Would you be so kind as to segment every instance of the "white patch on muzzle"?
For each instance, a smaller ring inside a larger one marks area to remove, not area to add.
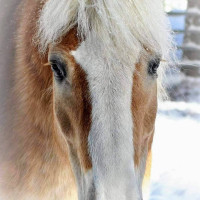
[[[87,79],[89,86],[92,104],[92,124],[88,139],[89,143],[89,151],[92,161],[93,181],[97,200],[138,200],[142,198],[139,195],[138,188],[135,177],[134,163],[133,159],[134,155],[133,142],[133,122],[131,109],[132,89],[133,83],[134,63],[130,66],[125,66],[121,63],[117,61],[117,58],[112,58],[112,60],[106,60],[103,54],[103,49],[101,49],[101,44],[96,41],[95,47],[85,40],[77,50],[72,52],[72,54],[80,65],[85,71],[87,75]]]

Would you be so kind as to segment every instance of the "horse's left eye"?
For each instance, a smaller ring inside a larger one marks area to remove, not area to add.
[[[149,62],[148,68],[148,72],[149,74],[157,77],[157,70],[160,64],[160,59],[156,58],[158,59],[154,59]]]

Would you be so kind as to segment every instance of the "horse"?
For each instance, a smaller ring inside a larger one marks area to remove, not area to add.
[[[0,197],[4,200],[126,200],[142,200],[148,190],[151,172],[152,148],[153,136],[154,136],[158,97],[162,90],[162,78],[165,67],[169,64],[170,53],[173,48],[170,28],[161,0],[114,0],[22,0],[17,11],[17,29],[15,35],[15,50],[14,85],[13,91],[14,101],[14,113],[12,117],[12,133],[6,133],[2,142],[0,170]]]

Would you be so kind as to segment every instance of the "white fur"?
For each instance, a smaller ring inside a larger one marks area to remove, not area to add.
[[[143,191],[142,193],[142,188],[143,180],[145,172],[146,167],[146,163],[148,152],[148,145],[146,145],[141,156],[140,164],[136,169],[136,178],[139,189],[139,192],[142,197]],[[145,200],[147,200],[146,198]]]
[[[81,200],[93,200],[94,198],[94,184],[92,170],[87,171],[87,173],[84,172],[81,167],[80,164],[79,159],[78,161],[77,156],[72,146],[69,146],[69,150],[70,160],[72,166],[73,172],[75,176],[77,185],[78,193],[78,199]]]
[[[72,53],[78,63],[80,63],[87,74],[91,98],[92,100],[92,124],[88,139],[89,143],[89,151],[92,159],[93,169],[93,176],[97,200],[129,200],[133,199],[138,200],[140,199],[139,192],[136,182],[133,157],[134,156],[133,143],[133,124],[131,108],[132,86],[133,74],[135,65],[129,66],[124,65],[119,62],[108,63],[101,54],[103,48],[100,40],[96,37],[96,45],[95,47],[88,41],[83,42],[79,48]]]

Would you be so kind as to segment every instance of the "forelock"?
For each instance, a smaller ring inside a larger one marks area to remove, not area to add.
[[[118,0],[114,1],[106,0],[48,0],[45,4],[43,8],[39,19],[37,36],[41,51],[45,52],[49,44],[58,43],[61,39],[72,27],[77,26],[78,28],[78,35],[81,40],[85,40],[93,46],[93,51],[98,45],[102,51],[105,57],[108,61],[117,60],[126,64],[127,65],[132,65],[136,63],[143,53],[145,47],[158,54],[162,55],[162,59],[168,61],[165,63],[170,63],[170,54],[172,54],[174,47],[172,40],[169,23],[163,9],[163,2],[160,0],[142,0]],[[97,40],[101,42],[96,44]]]
[[[171,40],[170,31],[166,17],[163,10],[162,0],[151,0],[151,4],[148,0],[117,0],[115,1],[105,0],[48,0],[43,7],[39,21],[38,34],[41,47],[44,51],[50,43],[54,43],[59,40],[60,37],[68,32],[73,26],[78,25],[79,36],[91,38],[98,36],[110,52],[113,46],[121,52],[127,53],[127,50],[132,50],[137,51],[138,46],[143,45],[155,51],[161,52],[166,57],[170,49]]]

